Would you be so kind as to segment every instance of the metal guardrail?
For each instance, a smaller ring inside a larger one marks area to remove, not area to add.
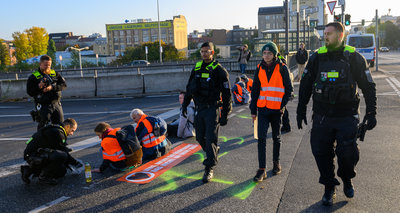
[[[171,63],[171,62],[160,64],[153,64],[146,66],[127,66],[105,67],[101,67],[83,68],[82,73],[84,77],[106,76],[111,75],[118,75],[129,74],[133,75],[138,74],[144,74],[166,72],[176,72],[178,71],[187,72],[192,70],[195,64],[195,61],[191,61],[189,62],[183,62]],[[18,71],[20,72],[0,73],[0,80],[10,80],[27,79],[31,75],[32,71]],[[235,72],[240,70],[237,60],[228,59],[228,60],[218,59],[219,63],[226,68],[228,72]],[[55,70],[58,72],[64,77],[81,76],[81,69],[64,69],[62,70]],[[252,74],[262,59],[261,57],[256,58],[254,57],[248,62],[246,72]],[[295,59],[295,53],[291,52],[288,57],[287,63],[290,69],[294,69],[297,65]]]

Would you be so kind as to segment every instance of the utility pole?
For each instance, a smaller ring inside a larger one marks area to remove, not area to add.
[[[160,63],[162,63],[162,53],[161,38],[161,32],[160,25],[159,10],[159,1],[157,0],[157,5],[158,21],[158,33],[159,45],[160,59]]]
[[[296,0],[297,2],[297,37],[296,35],[297,41],[296,43],[297,45],[295,49],[297,49],[299,47],[300,41],[299,35],[300,33],[300,22],[299,17],[300,19],[299,6],[300,0]]]
[[[375,63],[376,61],[375,67],[376,65],[376,71],[380,70],[378,68],[378,54],[380,45],[379,44],[379,32],[378,28],[379,26],[378,15],[378,11],[376,8],[376,18],[375,16],[376,24],[376,47],[375,51],[376,53]]]
[[[285,32],[285,56],[287,57],[289,53],[289,37],[288,39],[289,35],[289,9],[288,0],[285,0],[285,12],[286,20],[285,18],[286,23]]]
[[[303,43],[306,43],[305,34],[306,36],[305,31],[306,33],[305,29],[306,21],[305,19],[306,19],[305,13],[306,15],[305,10],[304,8],[303,11]]]

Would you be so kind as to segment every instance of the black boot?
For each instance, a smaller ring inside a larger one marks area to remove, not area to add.
[[[335,186],[325,186],[325,192],[322,199],[322,204],[326,206],[331,206],[333,205],[333,201],[336,197]]]
[[[259,169],[256,174],[254,178],[253,177],[254,182],[262,182],[267,177],[265,169]]]
[[[353,198],[354,196],[354,189],[351,179],[342,179],[343,181],[343,186],[344,184],[343,189],[344,193],[347,198]]]
[[[54,178],[52,178],[45,176],[41,174],[39,177],[39,182],[44,184],[53,185],[57,185],[57,180]]]
[[[32,172],[29,166],[25,165],[24,165],[22,166],[21,167],[21,177],[24,183],[29,184],[30,182],[30,177],[32,173]]]
[[[202,179],[203,183],[207,183],[210,182],[213,177],[213,169],[208,169],[206,168]]]
[[[272,173],[273,171],[273,175],[277,175],[281,173],[281,167],[279,161],[274,161],[273,164],[273,169]]]

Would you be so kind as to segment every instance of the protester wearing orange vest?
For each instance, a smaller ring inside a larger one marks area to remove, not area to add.
[[[130,114],[130,116],[134,121],[137,125],[135,130],[137,137],[141,143],[143,154],[143,159],[144,161],[156,159],[156,158],[164,155],[170,151],[170,143],[166,137],[166,133],[167,127],[166,122],[160,118],[148,116],[142,110],[138,109],[133,109]]]
[[[292,84],[290,80],[289,73],[287,66],[277,57],[278,51],[276,44],[272,42],[269,42],[262,47],[262,54],[263,60],[257,67],[254,78],[251,96],[250,110],[253,121],[256,120],[257,114],[258,112],[258,152],[259,168],[253,181],[260,182],[266,178],[266,143],[267,131],[270,123],[272,128],[273,148],[273,174],[276,175],[281,172],[281,167],[279,161],[280,147],[281,143],[280,134],[280,123],[283,110],[292,94],[293,90]]]
[[[102,151],[103,161],[101,165],[98,169],[93,169],[92,172],[102,172],[106,170],[106,169],[110,167],[116,170],[123,170],[126,166],[126,158],[124,153],[116,137],[116,132],[121,128],[114,128],[116,129],[111,128],[110,124],[105,122],[101,122],[96,126],[94,130],[96,134],[101,140],[101,147]]]
[[[235,84],[232,88],[231,90],[233,94],[233,97],[232,95],[235,104],[248,104],[250,99],[250,96],[248,91],[247,90],[244,82],[242,82],[240,77],[236,77]]]
[[[242,80],[246,85],[246,87],[247,91],[251,93],[251,90],[253,85],[253,81],[252,79],[247,77],[247,75],[243,74],[242,74],[240,78],[242,79]]]

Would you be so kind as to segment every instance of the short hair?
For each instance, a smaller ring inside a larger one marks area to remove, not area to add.
[[[94,130],[94,132],[99,133],[104,133],[107,129],[111,128],[111,125],[105,122],[101,122],[98,124],[97,125]]]
[[[237,76],[235,79],[235,83],[240,82],[241,81],[241,77]]]
[[[206,47],[208,47],[212,50],[214,50],[214,44],[211,42],[206,42],[202,44],[201,47],[201,48]]]
[[[63,126],[69,125],[70,127],[77,126],[77,122],[72,118],[68,118],[66,119],[62,122]]]
[[[178,94],[182,95],[180,94],[186,95],[186,92],[184,91],[180,91],[181,92]]]
[[[144,112],[141,110],[137,108],[136,108],[132,110],[130,114],[130,118],[132,119],[132,116],[135,115],[144,115]]]
[[[338,22],[332,22],[328,23],[325,27],[329,27],[331,26],[335,28],[335,30],[341,33],[344,32],[344,27],[342,23]]]
[[[42,55],[40,58],[40,62],[47,61],[52,61],[52,58],[50,56],[46,55]]]
[[[302,42],[299,44],[305,46],[305,44],[306,43]]]

